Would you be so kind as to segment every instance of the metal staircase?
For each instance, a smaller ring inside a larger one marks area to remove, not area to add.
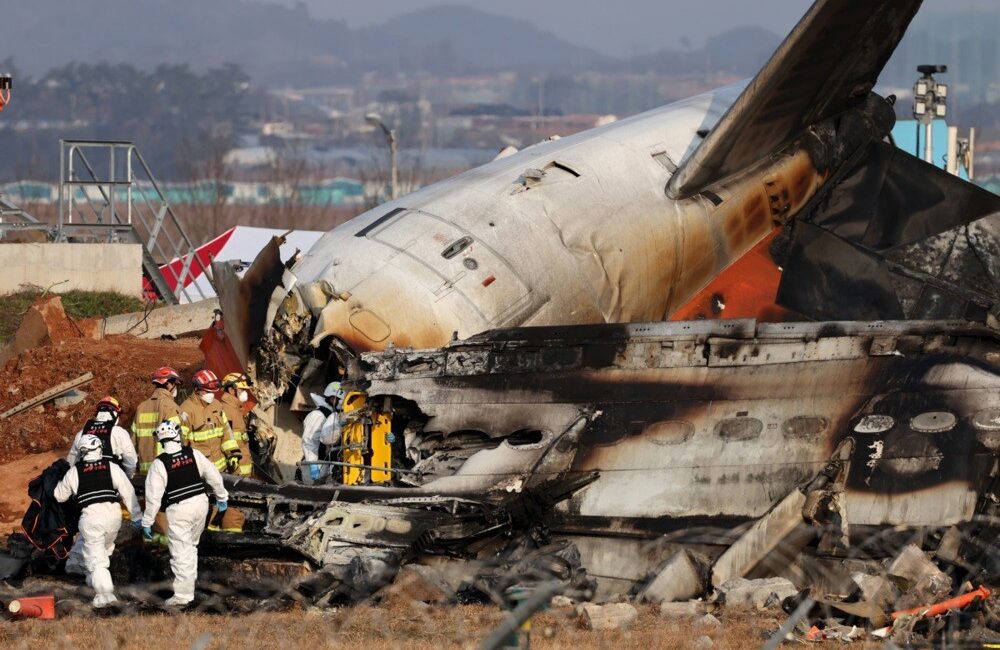
[[[24,224],[39,224],[38,220],[15,204],[4,194],[0,193],[0,224],[11,224],[15,225]]]
[[[187,235],[136,145],[127,141],[60,140],[60,175],[58,221],[56,228],[57,241],[81,241],[134,242],[143,245],[143,266],[145,273],[164,301],[175,304],[180,301],[193,302],[208,297],[196,281],[185,285],[196,274],[214,285],[209,260],[201,260],[196,253],[196,247]]]

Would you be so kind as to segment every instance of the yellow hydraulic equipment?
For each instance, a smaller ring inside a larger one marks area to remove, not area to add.
[[[348,392],[344,399],[342,409],[347,418],[342,430],[342,440],[343,484],[348,485],[376,484],[387,483],[391,481],[391,472],[379,469],[391,469],[391,450],[392,446],[391,419],[390,415],[376,410],[368,406],[365,394],[360,392]]]

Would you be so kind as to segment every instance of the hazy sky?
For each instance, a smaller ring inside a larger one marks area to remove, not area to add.
[[[696,46],[706,37],[718,34],[736,26],[752,24],[765,27],[780,35],[786,34],[810,5],[812,0],[304,0],[315,16],[345,19],[352,26],[373,24],[421,8],[446,4],[474,6],[488,12],[524,19],[571,42],[618,56],[645,53],[668,46],[676,47],[685,36]],[[1000,9],[999,0],[925,0],[922,13],[947,7]],[[299,0],[270,0],[295,5]]]

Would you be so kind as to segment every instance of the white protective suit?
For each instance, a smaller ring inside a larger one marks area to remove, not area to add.
[[[313,393],[311,396],[317,408],[309,413],[303,421],[302,447],[304,461],[326,460],[319,458],[319,449],[321,444],[331,447],[340,444],[344,419],[344,415],[336,410],[332,410],[327,400]],[[327,465],[317,465],[318,472],[312,470],[312,466],[303,466],[302,476],[310,475],[314,480],[319,480],[329,475],[331,466]]]
[[[209,509],[209,500],[205,494],[199,494],[167,507],[165,512],[168,523],[167,535],[171,569],[174,576],[174,595],[167,604],[184,605],[193,601],[198,565],[198,544],[206,525]],[[144,527],[151,527],[159,510],[167,484],[167,469],[158,457],[151,465],[145,481],[145,511],[141,522]],[[211,461],[196,449],[192,449],[201,478],[206,482],[209,490],[218,501],[227,501],[228,497],[221,474]],[[180,451],[182,445],[174,440],[163,444],[164,452],[171,454]]]
[[[138,457],[129,432],[116,424],[112,427],[111,436],[112,454],[120,456],[122,460],[122,468],[129,479],[133,477],[137,467]],[[84,542],[81,536],[77,536],[66,563],[66,572],[72,574],[83,575],[87,573],[83,557]],[[82,428],[75,436],[66,459],[71,466],[75,466],[80,456],[79,447],[83,432]],[[108,413],[98,413],[95,419],[103,420],[113,417]]]
[[[110,570],[110,559],[115,547],[115,541],[122,523],[121,506],[116,502],[102,502],[86,506],[80,515],[78,543],[82,546],[82,560],[86,571],[87,583],[95,592],[93,607],[103,607],[116,601]],[[116,464],[110,463],[112,483],[129,511],[133,521],[138,521],[142,514],[134,489],[125,473]],[[79,479],[77,467],[73,465],[56,487],[53,494],[58,502],[65,502],[76,495],[79,487]],[[89,461],[99,460],[102,454],[99,449],[84,458]]]
[[[112,454],[121,457],[122,468],[129,479],[134,476],[138,461],[138,456],[128,431],[116,424],[112,429],[111,436]],[[66,458],[67,462],[72,466],[76,464],[79,459],[79,445],[83,432],[82,428],[76,435]]]

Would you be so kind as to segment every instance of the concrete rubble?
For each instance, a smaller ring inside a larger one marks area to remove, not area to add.
[[[695,618],[703,616],[708,613],[713,609],[714,605],[710,603],[702,601],[676,602],[665,602],[661,603],[659,609],[661,617],[668,619]]]
[[[714,647],[714,643],[711,637],[707,635],[702,635],[695,639],[691,646],[692,650],[709,650]]]
[[[169,306],[162,306],[147,312],[138,312],[113,316],[100,321],[101,332],[106,336],[127,334],[138,338],[151,339],[200,335],[204,332],[207,323],[211,323],[215,312],[219,307],[218,299],[212,298],[198,302]]]
[[[798,594],[799,590],[788,580],[784,578],[772,578],[752,580],[741,578],[735,578],[725,582],[717,588],[721,599],[727,607],[748,607],[759,610],[779,604],[786,598]]]
[[[707,572],[705,563],[703,559],[697,559],[689,551],[681,551],[669,559],[658,573],[639,593],[639,601],[652,603],[682,601],[696,597],[704,591],[706,582],[705,577]]]
[[[582,612],[580,618],[581,624],[585,629],[594,630],[603,630],[626,629],[638,618],[638,610],[630,603],[614,603],[602,605],[591,603],[586,603],[581,606]]]

